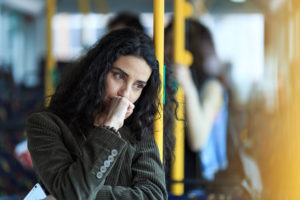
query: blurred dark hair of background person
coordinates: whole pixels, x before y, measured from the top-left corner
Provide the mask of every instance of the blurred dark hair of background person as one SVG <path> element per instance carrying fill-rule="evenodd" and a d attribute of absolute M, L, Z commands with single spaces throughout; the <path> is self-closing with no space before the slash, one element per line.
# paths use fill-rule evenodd
<path fill-rule="evenodd" d="M 140 21 L 139 16 L 134 13 L 126 11 L 124 11 L 117 14 L 109 20 L 108 24 L 107 25 L 108 32 L 121 28 L 123 28 L 127 27 L 131 28 L 144 32 L 144 28 Z"/>

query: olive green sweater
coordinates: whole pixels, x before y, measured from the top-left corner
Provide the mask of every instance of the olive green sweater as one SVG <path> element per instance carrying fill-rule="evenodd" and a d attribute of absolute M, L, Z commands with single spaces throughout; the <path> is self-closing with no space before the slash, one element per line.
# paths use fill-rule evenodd
<path fill-rule="evenodd" d="M 31 115 L 28 119 L 26 127 L 28 138 L 28 146 L 33 162 L 35 171 L 45 188 L 56 198 L 60 200 L 74 200 L 78 199 L 86 200 L 99 199 L 103 200 L 110 199 L 115 199 L 119 200 L 124 199 L 132 200 L 157 199 L 167 199 L 164 170 L 160 160 L 158 149 L 155 141 L 152 135 L 146 136 L 140 141 L 133 142 L 129 129 L 121 128 L 120 131 L 122 138 L 118 137 L 118 135 L 102 127 L 97 127 L 90 130 L 87 137 L 80 145 L 64 122 L 57 116 L 48 112 L 39 112 Z"/>

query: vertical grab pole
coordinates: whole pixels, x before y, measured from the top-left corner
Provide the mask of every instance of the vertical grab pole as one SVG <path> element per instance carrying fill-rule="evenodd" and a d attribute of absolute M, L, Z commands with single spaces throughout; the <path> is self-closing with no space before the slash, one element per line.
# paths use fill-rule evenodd
<path fill-rule="evenodd" d="M 159 95 L 160 105 L 158 109 L 159 112 L 160 113 L 156 114 L 155 120 L 156 119 L 154 127 L 154 136 L 158 146 L 160 154 L 161 161 L 163 162 L 163 109 L 164 79 L 164 0 L 154 0 L 154 35 L 155 53 L 159 63 L 159 66 L 160 78 L 162 82 L 160 91 Z"/>
<path fill-rule="evenodd" d="M 45 104 L 47 105 L 49 103 L 50 99 L 51 98 L 47 98 L 54 93 L 53 75 L 55 68 L 55 62 L 53 54 L 52 41 L 52 20 L 55 13 L 56 7 L 56 0 L 47 0 L 46 3 L 46 41 L 47 55 L 46 59 L 45 78 L 45 94 L 46 100 Z"/>
<path fill-rule="evenodd" d="M 86 14 L 90 13 L 91 9 L 90 6 L 89 1 L 85 0 L 77 0 L 78 6 L 80 13 Z"/>
<path fill-rule="evenodd" d="M 172 165 L 171 177 L 173 181 L 177 181 L 180 183 L 175 183 L 171 185 L 171 193 L 175 195 L 179 196 L 184 194 L 184 184 L 179 182 L 184 181 L 184 121 L 181 120 L 184 119 L 184 92 L 180 84 L 177 91 L 176 98 L 178 102 L 178 112 L 177 112 L 179 120 L 175 120 L 174 128 L 174 132 L 176 139 L 176 146 L 174 151 L 175 159 Z M 184 0 L 174 0 L 174 30 L 173 28 L 174 35 L 174 42 L 173 40 L 174 46 L 173 52 L 174 58 L 174 62 L 189 66 L 191 65 L 193 59 L 191 53 L 185 50 L 185 18 L 192 16 L 192 8 L 190 4 Z"/>

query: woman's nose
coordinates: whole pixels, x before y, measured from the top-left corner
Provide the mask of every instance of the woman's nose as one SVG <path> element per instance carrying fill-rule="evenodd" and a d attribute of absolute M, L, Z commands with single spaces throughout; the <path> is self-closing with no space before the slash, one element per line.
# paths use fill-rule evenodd
<path fill-rule="evenodd" d="M 118 92 L 118 96 L 121 96 L 126 98 L 129 99 L 130 95 L 130 87 L 126 85 L 125 85 L 119 89 Z"/>

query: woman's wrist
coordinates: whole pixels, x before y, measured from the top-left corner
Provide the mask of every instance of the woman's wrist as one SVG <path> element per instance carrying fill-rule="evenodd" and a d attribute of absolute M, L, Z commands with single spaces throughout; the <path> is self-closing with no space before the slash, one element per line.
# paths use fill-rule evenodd
<path fill-rule="evenodd" d="M 119 123 L 117 123 L 113 120 L 108 120 L 110 121 L 105 121 L 105 122 L 100 125 L 102 125 L 107 127 L 111 127 L 118 131 L 120 127 L 118 124 Z"/>
<path fill-rule="evenodd" d="M 113 132 L 119 136 L 121 139 L 121 134 L 120 133 L 115 127 L 111 126 L 104 125 L 100 125 L 100 127 L 104 128 Z"/>

